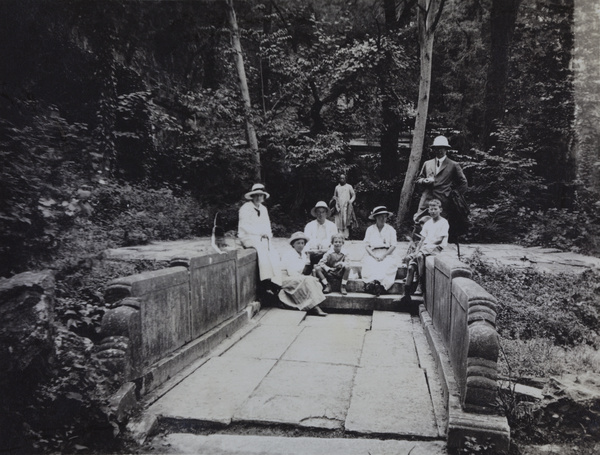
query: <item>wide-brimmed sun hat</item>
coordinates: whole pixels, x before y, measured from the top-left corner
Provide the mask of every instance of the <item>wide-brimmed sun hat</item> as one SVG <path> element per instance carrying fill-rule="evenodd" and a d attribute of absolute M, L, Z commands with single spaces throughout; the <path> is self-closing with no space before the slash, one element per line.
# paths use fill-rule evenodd
<path fill-rule="evenodd" d="M 265 191 L 265 187 L 263 184 L 257 183 L 252 186 L 252 187 L 251 191 L 246 193 L 244 197 L 248 200 L 252 199 L 252 196 L 257 195 L 265 195 L 265 199 L 268 199 L 271 195 Z"/>
<path fill-rule="evenodd" d="M 431 147 L 440 147 L 451 148 L 447 139 L 445 136 L 440 135 L 435 138 L 433 143 Z"/>
<path fill-rule="evenodd" d="M 308 242 L 309 240 L 307 236 L 302 232 L 300 231 L 296 231 L 298 232 L 293 233 L 289 240 L 290 245 L 292 245 L 298 240 L 305 240 L 305 242 Z"/>
<path fill-rule="evenodd" d="M 327 215 L 329 218 L 331 211 L 331 210 L 326 203 L 327 202 L 321 201 L 320 201 L 315 204 L 315 205 L 311 210 L 311 215 L 314 217 L 316 217 L 316 209 L 321 208 L 323 208 L 327 210 Z"/>
<path fill-rule="evenodd" d="M 373 209 L 371 213 L 368 217 L 371 220 L 375 220 L 375 217 L 379 215 L 384 215 L 391 216 L 392 214 L 391 212 L 387 211 L 387 210 L 386 206 L 378 206 Z"/>

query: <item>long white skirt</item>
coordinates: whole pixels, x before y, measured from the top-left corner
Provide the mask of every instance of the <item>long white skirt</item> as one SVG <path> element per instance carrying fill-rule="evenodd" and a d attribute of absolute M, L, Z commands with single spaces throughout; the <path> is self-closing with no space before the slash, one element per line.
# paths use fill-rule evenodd
<path fill-rule="evenodd" d="M 253 248 L 257 251 L 259 272 L 260 280 L 270 280 L 274 283 L 280 286 L 282 285 L 281 269 L 279 255 L 273 247 L 270 247 L 270 241 L 266 239 L 262 239 L 257 236 L 253 236 L 240 239 L 244 248 Z"/>
<path fill-rule="evenodd" d="M 322 286 L 318 279 L 312 276 L 307 276 L 301 275 L 301 276 L 290 278 L 286 278 L 283 282 L 282 290 L 278 294 L 280 301 L 289 307 L 297 309 L 302 311 L 306 311 L 313 308 L 325 300 L 325 296 L 322 291 Z"/>
<path fill-rule="evenodd" d="M 395 281 L 398 267 L 398 262 L 394 254 L 390 254 L 382 261 L 378 261 L 367 253 L 363 258 L 362 263 L 362 269 L 361 274 L 362 278 L 365 283 L 371 282 L 376 280 L 380 282 L 386 290 L 390 289 Z M 375 255 L 383 256 L 387 250 L 381 249 L 379 250 L 373 250 Z"/>

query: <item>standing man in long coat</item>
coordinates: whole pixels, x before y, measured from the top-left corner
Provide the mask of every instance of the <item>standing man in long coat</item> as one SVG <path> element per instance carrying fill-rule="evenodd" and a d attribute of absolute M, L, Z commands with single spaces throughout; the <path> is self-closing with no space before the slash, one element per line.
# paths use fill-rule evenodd
<path fill-rule="evenodd" d="M 437 158 L 426 161 L 422 167 L 416 183 L 423 187 L 423 192 L 420 200 L 419 207 L 413 218 L 415 222 L 428 214 L 428 204 L 431 199 L 439 199 L 442 204 L 442 212 L 441 216 L 448 219 L 450 214 L 450 193 L 454 189 L 461 194 L 465 193 L 468 187 L 468 182 L 460 165 L 446 156 L 448 150 L 450 146 L 445 136 L 438 136 L 433 141 L 432 148 Z"/>

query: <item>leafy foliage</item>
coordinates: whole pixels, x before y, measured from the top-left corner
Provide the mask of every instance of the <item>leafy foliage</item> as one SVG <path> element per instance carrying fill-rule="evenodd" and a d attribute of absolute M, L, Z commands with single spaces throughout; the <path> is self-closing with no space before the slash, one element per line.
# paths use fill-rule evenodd
<path fill-rule="evenodd" d="M 88 339 L 77 336 L 66 328 L 59 326 L 55 339 L 55 350 L 56 354 L 49 379 L 37 388 L 31 400 L 27 399 L 29 406 L 23 412 L 35 441 L 34 448 L 43 452 L 58 451 L 62 453 L 85 450 L 108 450 L 113 451 L 119 447 L 113 436 L 120 432 L 118 424 L 107 408 L 105 400 L 108 395 L 115 391 L 119 384 L 118 378 L 113 377 L 105 371 L 93 356 L 93 345 Z"/>
<path fill-rule="evenodd" d="M 0 47 L 2 90 L 0 101 L 0 276 L 6 276 L 32 268 L 51 267 L 58 271 L 57 317 L 71 332 L 59 331 L 59 361 L 39 396 L 39 405 L 80 418 L 81 426 L 59 419 L 55 437 L 49 429 L 34 429 L 49 450 L 72 451 L 86 442 L 71 438 L 91 421 L 112 431 L 99 399 L 112 386 L 89 356 L 87 340 L 95 340 L 104 309 L 102 291 L 107 279 L 159 266 L 155 264 L 118 265 L 99 260 L 105 249 L 209 234 L 216 211 L 224 228 L 235 230 L 240 197 L 251 185 L 250 155 L 242 129 L 246 113 L 238 93 L 223 5 L 217 2 L 104 2 L 12 0 L 0 3 L 0 40 L 10 45 Z M 349 147 L 349 140 L 358 135 L 374 145 L 389 131 L 411 131 L 418 81 L 413 9 L 403 13 L 402 28 L 384 31 L 382 2 L 302 1 L 256 2 L 243 0 L 236 3 L 254 109 L 250 113 L 258 131 L 264 181 L 273 197 L 268 202 L 275 235 L 285 236 L 303 227 L 316 200 L 330 200 L 338 175 L 344 171 L 357 192 L 356 210 L 361 225 L 352 231 L 353 238 L 361 238 L 373 205 L 397 206 L 406 157 L 384 161 L 380 147 L 363 153 Z M 512 51 L 506 119 L 497 126 L 496 148 L 480 152 L 488 37 L 488 2 L 447 0 L 434 53 L 430 131 L 451 132 L 451 143 L 463 153 L 451 155 L 463 164 L 472 187 L 467 198 L 472 205 L 472 228 L 465 241 L 524 242 L 599 254 L 597 192 L 584 190 L 574 173 L 573 124 L 578 125 L 582 160 L 578 171 L 587 186 L 597 184 L 595 106 L 584 102 L 585 115 L 574 118 L 572 70 L 570 66 L 572 7 L 570 1 L 525 0 Z M 591 324 L 597 321 L 597 305 L 588 304 L 594 296 L 561 289 L 559 280 L 550 279 L 546 290 L 541 287 L 542 278 L 516 271 L 501 271 L 492 279 L 511 292 L 485 286 L 508 302 L 501 316 L 518 341 L 534 343 L 538 336 L 568 346 L 578 343 L 598 344 Z M 563 287 L 570 279 L 593 290 L 590 279 L 564 277 Z M 583 82 L 589 94 L 595 83 L 592 75 Z"/>
<path fill-rule="evenodd" d="M 597 349 L 600 345 L 600 290 L 598 273 L 592 270 L 579 274 L 564 274 L 554 275 L 541 273 L 534 270 L 495 266 L 484 262 L 476 254 L 469 262 L 474 272 L 474 280 L 478 282 L 489 292 L 497 298 L 499 304 L 497 318 L 499 334 L 504 338 L 521 340 L 544 339 L 551 340 L 553 344 L 561 346 L 573 346 L 581 344 L 587 344 Z"/>

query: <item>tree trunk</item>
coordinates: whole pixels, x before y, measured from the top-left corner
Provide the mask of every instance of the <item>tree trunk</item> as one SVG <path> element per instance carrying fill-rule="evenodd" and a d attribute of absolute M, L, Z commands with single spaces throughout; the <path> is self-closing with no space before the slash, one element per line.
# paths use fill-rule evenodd
<path fill-rule="evenodd" d="M 490 56 L 485 93 L 485 101 L 483 141 L 484 149 L 488 150 L 495 142 L 491 136 L 496 122 L 503 121 L 506 101 L 506 87 L 508 78 L 509 52 L 513 37 L 518 10 L 522 0 L 493 0 L 490 18 L 491 41 L 490 46 Z"/>
<path fill-rule="evenodd" d="M 380 136 L 380 154 L 381 164 L 380 177 L 383 179 L 391 179 L 399 172 L 398 147 L 398 142 L 400 127 L 400 120 L 398 115 L 394 108 L 394 99 L 393 92 L 390 86 L 389 73 L 392 69 L 391 56 L 386 54 L 386 63 L 379 75 L 379 83 L 382 96 L 382 130 Z M 397 27 L 397 15 L 396 0 L 384 0 L 385 22 L 386 34 L 390 33 Z"/>
<path fill-rule="evenodd" d="M 419 0 L 418 5 L 419 44 L 420 48 L 420 79 L 417 112 L 413 134 L 411 152 L 403 186 L 401 191 L 396 222 L 399 226 L 403 221 L 409 209 L 413 193 L 415 180 L 418 173 L 423 150 L 427 119 L 431 81 L 432 57 L 435 29 L 439 20 L 445 1 L 441 0 Z"/>
<path fill-rule="evenodd" d="M 384 12 L 386 28 L 389 31 L 395 28 L 397 24 L 397 11 L 396 0 L 383 0 Z"/>
<path fill-rule="evenodd" d="M 111 33 L 107 33 L 107 38 L 103 43 L 99 43 L 98 55 L 101 63 L 99 73 L 99 77 L 102 82 L 101 93 L 98 114 L 100 121 L 96 130 L 98 145 L 102 158 L 101 168 L 104 175 L 108 177 L 114 177 L 117 172 L 117 152 L 115 142 L 115 131 L 116 113 L 118 105 L 116 82 L 116 66 L 113 55 L 114 41 L 114 37 Z"/>
<path fill-rule="evenodd" d="M 262 103 L 263 113 L 266 113 L 271 106 L 269 101 L 271 69 L 269 58 L 260 58 L 260 78 L 261 82 L 260 87 L 260 92 Z M 263 33 L 266 37 L 272 32 L 272 12 L 273 4 L 270 0 L 265 2 L 265 13 L 263 19 Z"/>
<path fill-rule="evenodd" d="M 226 0 L 227 8 L 227 14 L 231 29 L 231 40 L 234 51 L 234 56 L 239 82 L 241 92 L 245 107 L 246 123 L 246 138 L 252 154 L 254 168 L 253 175 L 255 181 L 261 181 L 261 164 L 256 133 L 251 116 L 251 104 L 248 86 L 246 76 L 237 22 L 235 11 L 233 5 L 233 0 Z"/>
<path fill-rule="evenodd" d="M 398 146 L 398 142 L 400 130 L 400 119 L 394 108 L 392 96 L 389 92 L 389 88 L 386 86 L 387 78 L 383 76 L 382 87 L 384 99 L 382 105 L 382 130 L 380 138 L 381 156 L 381 169 L 380 176 L 384 179 L 391 179 L 399 172 Z"/>

